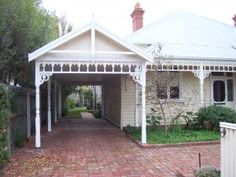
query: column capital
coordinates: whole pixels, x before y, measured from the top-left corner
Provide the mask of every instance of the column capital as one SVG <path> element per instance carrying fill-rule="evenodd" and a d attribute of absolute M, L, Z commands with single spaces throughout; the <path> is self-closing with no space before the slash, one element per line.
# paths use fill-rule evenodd
<path fill-rule="evenodd" d="M 201 80 L 203 80 L 207 77 L 208 77 L 211 72 L 207 70 L 205 70 L 203 69 L 203 65 L 201 64 L 198 70 L 193 71 L 191 72 L 195 75 L 194 76 Z"/>

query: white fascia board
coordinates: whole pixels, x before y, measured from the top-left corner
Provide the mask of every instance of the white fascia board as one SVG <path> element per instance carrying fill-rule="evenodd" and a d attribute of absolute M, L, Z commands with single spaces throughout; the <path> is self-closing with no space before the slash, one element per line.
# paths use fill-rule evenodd
<path fill-rule="evenodd" d="M 130 50 L 146 60 L 150 62 L 153 62 L 153 60 L 152 56 L 151 56 L 146 53 L 145 53 L 137 47 L 130 43 L 127 43 L 129 42 L 122 39 L 116 35 L 112 33 L 106 29 L 96 23 L 95 25 L 95 29 L 100 32 L 104 34 L 106 36 L 120 44 Z"/>
<path fill-rule="evenodd" d="M 47 44 L 33 52 L 28 54 L 28 60 L 29 62 L 39 57 L 49 51 L 57 47 L 70 40 L 87 31 L 90 29 L 90 24 L 85 25 L 83 28 L 82 28 L 78 30 L 70 32 L 61 37 L 60 37 L 57 39 Z"/>
<path fill-rule="evenodd" d="M 179 62 L 179 61 L 183 61 L 182 62 L 187 60 L 190 61 L 196 62 L 197 60 L 197 62 L 208 63 L 210 62 L 214 64 L 214 62 L 218 62 L 216 63 L 219 64 L 219 62 L 224 63 L 232 63 L 236 64 L 236 58 L 223 58 L 203 57 L 199 57 L 183 56 L 166 56 L 168 57 L 162 56 L 161 58 L 157 57 L 154 57 L 154 59 L 172 59 Z"/>

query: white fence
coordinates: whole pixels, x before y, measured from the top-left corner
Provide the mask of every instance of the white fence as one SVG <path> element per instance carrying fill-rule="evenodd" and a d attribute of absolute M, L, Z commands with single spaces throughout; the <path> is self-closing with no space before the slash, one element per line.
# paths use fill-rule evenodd
<path fill-rule="evenodd" d="M 236 124 L 222 122 L 220 123 L 221 133 L 221 177 L 236 177 Z"/>

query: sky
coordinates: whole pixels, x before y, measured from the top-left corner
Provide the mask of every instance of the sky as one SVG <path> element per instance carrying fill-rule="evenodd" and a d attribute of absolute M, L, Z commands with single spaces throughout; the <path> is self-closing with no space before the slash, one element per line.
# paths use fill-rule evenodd
<path fill-rule="evenodd" d="M 203 16 L 228 24 L 233 25 L 232 17 L 236 14 L 236 0 L 96 0 L 98 1 L 92 0 L 43 0 L 43 6 L 47 9 L 51 11 L 55 11 L 58 16 L 65 15 L 69 22 L 73 24 L 73 30 L 80 28 L 91 20 L 93 14 L 96 21 L 108 29 L 120 36 L 125 36 L 132 33 L 132 20 L 130 16 L 133 10 L 136 3 L 139 2 L 144 11 L 145 9 L 144 18 L 144 27 L 154 21 L 158 20 L 160 17 L 177 10 L 182 10 Z"/>

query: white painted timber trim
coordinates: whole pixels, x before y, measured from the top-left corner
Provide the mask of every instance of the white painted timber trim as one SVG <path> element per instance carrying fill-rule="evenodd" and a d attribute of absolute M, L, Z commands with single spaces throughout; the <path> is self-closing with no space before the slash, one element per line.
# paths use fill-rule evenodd
<path fill-rule="evenodd" d="M 47 53 L 56 54 L 91 54 L 91 51 L 84 51 L 68 50 L 52 50 Z M 137 55 L 133 52 L 121 51 L 93 51 L 93 54 L 111 54 L 126 55 Z M 96 50 L 94 49 L 96 48 L 92 49 L 92 50 Z"/>
<path fill-rule="evenodd" d="M 231 129 L 236 130 L 236 124 L 224 122 L 220 122 L 220 127 L 223 128 L 227 128 Z"/>
<path fill-rule="evenodd" d="M 73 31 L 55 40 L 39 49 L 29 54 L 28 55 L 28 61 L 31 61 L 36 59 L 52 50 L 61 45 L 90 30 L 93 28 L 94 30 L 99 32 L 122 46 L 135 53 L 139 56 L 146 62 L 146 61 L 153 62 L 153 57 L 139 49 L 139 48 L 125 40 L 118 37 L 114 34 L 107 30 L 103 27 L 94 22 L 90 22 L 90 24 L 77 31 Z"/>
<path fill-rule="evenodd" d="M 94 35 L 96 35 L 94 27 L 92 27 L 91 30 L 91 57 L 94 57 L 95 55 L 95 47 L 96 41 L 95 40 L 96 36 Z"/>

